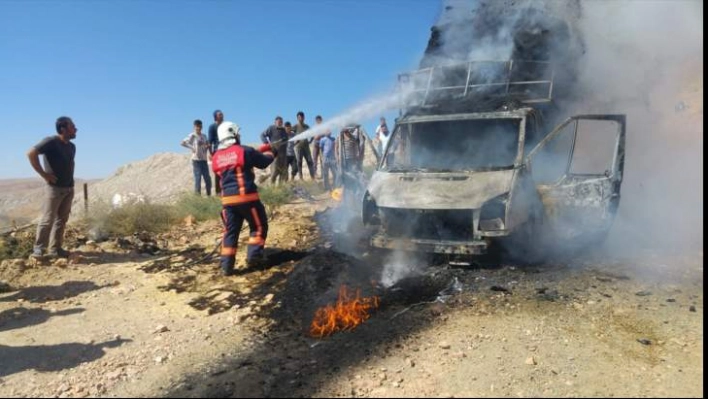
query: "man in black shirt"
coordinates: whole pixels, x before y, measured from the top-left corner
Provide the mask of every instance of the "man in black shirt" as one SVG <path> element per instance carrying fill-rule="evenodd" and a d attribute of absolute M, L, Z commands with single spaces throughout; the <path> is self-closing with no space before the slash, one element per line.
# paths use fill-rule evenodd
<path fill-rule="evenodd" d="M 278 155 L 276 155 L 275 160 L 271 165 L 271 184 L 275 184 L 278 179 L 281 184 L 286 182 L 288 178 L 287 171 L 288 167 L 286 155 L 288 135 L 283 124 L 283 120 L 281 116 L 276 116 L 273 125 L 270 125 L 266 130 L 261 133 L 260 137 L 263 144 L 272 144 Z"/>
<path fill-rule="evenodd" d="M 215 110 L 213 113 L 214 123 L 210 125 L 208 132 L 209 152 L 212 157 L 217 150 L 219 143 L 217 132 L 218 126 L 223 122 L 224 116 L 221 110 Z M 219 175 L 215 174 L 214 177 L 214 182 L 215 192 L 218 196 L 221 191 L 221 187 Z"/>
<path fill-rule="evenodd" d="M 29 150 L 28 155 L 31 166 L 48 184 L 46 188 L 47 198 L 44 204 L 42 216 L 37 228 L 36 238 L 32 256 L 37 258 L 42 257 L 46 248 L 50 256 L 68 257 L 69 253 L 62 248 L 65 227 L 69 217 L 74 193 L 74 161 L 76 150 L 75 145 L 71 142 L 76 136 L 77 129 L 70 118 L 64 116 L 57 119 L 55 124 L 57 135 L 47 137 Z M 44 168 L 40 163 L 40 155 L 44 156 Z"/>
<path fill-rule="evenodd" d="M 312 180 L 315 180 L 315 170 L 310 149 L 310 143 L 314 140 L 311 138 L 295 141 L 295 150 L 298 166 L 298 173 L 301 180 L 303 180 L 303 157 L 307 165 Z M 310 126 L 305 123 L 305 117 L 304 112 L 300 111 L 296 115 L 298 123 L 293 128 L 296 135 L 300 134 L 308 130 Z"/>

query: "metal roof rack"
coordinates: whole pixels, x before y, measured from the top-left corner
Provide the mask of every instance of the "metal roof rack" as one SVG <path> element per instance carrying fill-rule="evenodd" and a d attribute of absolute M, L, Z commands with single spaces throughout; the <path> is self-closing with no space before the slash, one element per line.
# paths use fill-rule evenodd
<path fill-rule="evenodd" d="M 420 107 L 457 99 L 472 99 L 477 96 L 485 96 L 512 97 L 526 104 L 550 102 L 552 98 L 554 70 L 550 62 L 542 61 L 509 60 L 507 61 L 474 61 L 426 68 L 398 75 L 399 90 L 402 95 L 401 108 Z"/>

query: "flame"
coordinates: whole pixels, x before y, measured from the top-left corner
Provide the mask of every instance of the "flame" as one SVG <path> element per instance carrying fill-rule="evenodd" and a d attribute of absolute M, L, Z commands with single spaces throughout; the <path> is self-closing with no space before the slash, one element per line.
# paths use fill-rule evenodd
<path fill-rule="evenodd" d="M 331 192 L 331 197 L 336 201 L 341 201 L 342 197 L 342 193 L 343 189 L 341 187 L 339 188 L 333 189 Z"/>
<path fill-rule="evenodd" d="M 379 299 L 377 296 L 360 298 L 360 289 L 357 289 L 353 299 L 346 285 L 342 285 L 339 290 L 338 300 L 334 306 L 330 304 L 316 311 L 310 327 L 310 334 L 314 337 L 321 338 L 332 334 L 337 331 L 352 330 L 369 318 L 369 311 L 379 307 Z"/>

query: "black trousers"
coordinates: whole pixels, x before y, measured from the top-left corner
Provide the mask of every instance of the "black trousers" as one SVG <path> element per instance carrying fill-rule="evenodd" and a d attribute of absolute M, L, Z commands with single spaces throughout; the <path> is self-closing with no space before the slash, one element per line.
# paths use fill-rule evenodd
<path fill-rule="evenodd" d="M 222 241 L 221 256 L 221 268 L 225 271 L 233 271 L 235 264 L 235 259 L 238 243 L 238 239 L 244 220 L 248 222 L 250 230 L 247 251 L 247 261 L 259 257 L 263 256 L 265 242 L 268 230 L 268 221 L 264 206 L 260 200 L 236 205 L 227 205 L 223 206 L 221 215 L 224 226 L 224 233 Z"/>

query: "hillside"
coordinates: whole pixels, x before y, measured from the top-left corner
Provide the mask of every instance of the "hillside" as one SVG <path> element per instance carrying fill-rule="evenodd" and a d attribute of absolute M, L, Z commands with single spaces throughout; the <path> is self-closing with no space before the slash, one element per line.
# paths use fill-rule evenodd
<path fill-rule="evenodd" d="M 0 228 L 11 225 L 13 221 L 19 225 L 29 222 L 34 219 L 39 215 L 44 197 L 44 190 L 45 183 L 39 178 L 27 178 L 23 179 L 6 179 L 0 180 Z M 81 187 L 85 182 L 92 184 L 97 180 L 87 180 L 77 179 L 77 187 Z"/>

